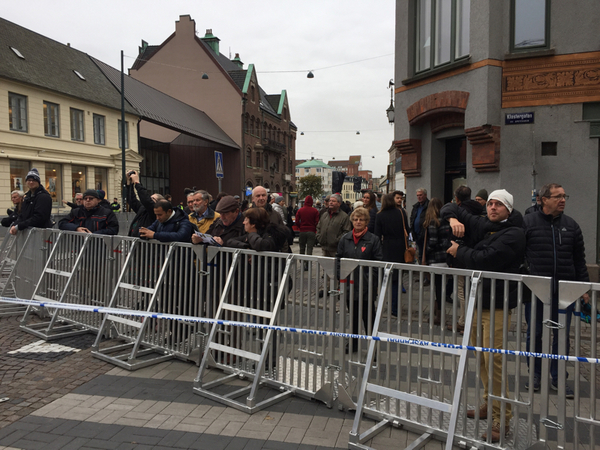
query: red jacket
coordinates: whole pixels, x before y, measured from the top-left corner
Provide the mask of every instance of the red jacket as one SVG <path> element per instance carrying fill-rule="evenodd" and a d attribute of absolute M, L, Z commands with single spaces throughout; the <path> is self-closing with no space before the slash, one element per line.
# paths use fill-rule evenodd
<path fill-rule="evenodd" d="M 312 207 L 313 203 L 313 200 L 311 196 L 307 196 L 305 199 L 305 206 L 299 209 L 296 214 L 296 220 L 295 224 L 299 229 L 300 232 L 316 232 L 316 228 L 319 220 L 319 211 L 315 208 Z"/>

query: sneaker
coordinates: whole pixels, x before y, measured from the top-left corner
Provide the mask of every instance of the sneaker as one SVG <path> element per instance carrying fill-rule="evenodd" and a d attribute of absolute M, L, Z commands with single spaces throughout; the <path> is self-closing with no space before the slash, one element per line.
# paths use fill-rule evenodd
<path fill-rule="evenodd" d="M 571 388 L 569 384 L 565 384 L 565 398 L 568 399 L 574 399 L 574 392 L 572 388 Z M 553 380 L 550 386 L 554 391 L 558 391 L 558 389 L 557 380 Z"/>
<path fill-rule="evenodd" d="M 541 384 L 540 376 L 534 375 L 533 384 L 533 391 L 537 392 L 538 391 L 540 390 Z M 528 389 L 529 389 L 529 384 L 528 380 L 525 384 L 525 388 Z"/>

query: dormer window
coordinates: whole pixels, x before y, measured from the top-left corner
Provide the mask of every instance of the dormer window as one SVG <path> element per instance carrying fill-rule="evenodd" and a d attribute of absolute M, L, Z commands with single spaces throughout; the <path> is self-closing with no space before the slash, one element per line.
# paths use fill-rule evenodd
<path fill-rule="evenodd" d="M 86 79 L 81 73 L 76 70 L 73 70 L 73 71 L 81 80 L 86 81 Z"/>
<path fill-rule="evenodd" d="M 9 47 L 16 55 L 17 56 L 22 59 L 26 59 L 24 57 L 19 50 L 13 47 Z"/>

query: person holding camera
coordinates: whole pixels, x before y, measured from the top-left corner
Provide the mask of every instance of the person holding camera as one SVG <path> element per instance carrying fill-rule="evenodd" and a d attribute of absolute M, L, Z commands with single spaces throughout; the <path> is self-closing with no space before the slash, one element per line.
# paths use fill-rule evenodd
<path fill-rule="evenodd" d="M 146 228 L 153 224 L 157 219 L 154 212 L 155 204 L 159 201 L 165 198 L 161 195 L 156 193 L 150 194 L 144 186 L 139 182 L 139 175 L 137 171 L 132 170 L 127 173 L 126 200 L 130 207 L 136 214 L 129 227 L 128 236 L 133 237 L 140 237 L 140 228 Z"/>

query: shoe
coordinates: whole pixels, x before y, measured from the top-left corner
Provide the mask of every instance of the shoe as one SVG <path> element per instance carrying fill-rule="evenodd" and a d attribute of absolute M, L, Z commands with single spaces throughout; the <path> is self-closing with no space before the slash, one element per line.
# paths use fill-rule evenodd
<path fill-rule="evenodd" d="M 318 296 L 319 298 L 323 298 L 324 296 L 324 290 L 319 290 Z"/>
<path fill-rule="evenodd" d="M 491 432 L 491 442 L 498 442 L 500 441 L 500 437 L 501 427 L 499 423 L 493 423 L 493 424 Z M 505 426 L 505 437 L 509 435 L 510 429 L 510 427 L 507 423 Z M 487 433 L 485 433 L 481 436 L 483 440 L 487 440 Z"/>
<path fill-rule="evenodd" d="M 487 417 L 487 413 L 488 407 L 487 403 L 484 403 L 480 406 L 479 411 L 479 419 L 484 421 Z M 473 419 L 475 418 L 476 410 L 477 409 L 471 409 L 466 411 L 468 412 L 466 413 L 468 418 Z"/>
<path fill-rule="evenodd" d="M 464 325 L 457 324 L 457 332 L 462 335 L 464 334 Z M 447 326 L 447 330 L 452 331 L 453 331 L 453 324 L 451 323 L 450 322 Z"/>
<path fill-rule="evenodd" d="M 533 391 L 537 392 L 538 391 L 540 390 L 541 384 L 540 376 L 534 375 L 533 384 Z M 525 388 L 528 389 L 529 389 L 529 384 L 528 380 L 525 384 Z"/>
<path fill-rule="evenodd" d="M 571 388 L 569 384 L 565 384 L 565 398 L 568 399 L 574 399 L 574 392 L 572 388 Z M 552 390 L 557 391 L 558 391 L 558 384 L 557 380 L 552 380 L 551 384 L 550 386 Z"/>

